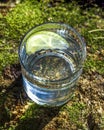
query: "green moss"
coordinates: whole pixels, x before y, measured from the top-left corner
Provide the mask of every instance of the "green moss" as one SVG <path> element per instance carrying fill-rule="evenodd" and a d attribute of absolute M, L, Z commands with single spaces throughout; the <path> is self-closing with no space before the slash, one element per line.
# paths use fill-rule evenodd
<path fill-rule="evenodd" d="M 74 125 L 78 128 L 84 130 L 86 130 L 83 128 L 85 128 L 84 124 L 85 126 L 84 122 L 85 118 L 84 120 L 85 116 L 86 113 L 85 112 L 86 105 L 84 103 L 80 103 L 79 101 L 79 103 L 75 102 L 71 105 L 67 105 L 62 108 L 62 111 L 68 111 L 66 112 L 70 115 L 68 115 L 69 117 L 69 121 L 71 125 L 73 124 Z"/>
<path fill-rule="evenodd" d="M 94 59 L 90 57 L 89 59 L 88 57 L 86 63 L 85 61 L 84 69 L 85 71 L 92 70 L 90 71 L 95 71 L 101 74 L 104 74 L 104 59 L 100 60 L 101 59 L 97 60 L 94 60 Z"/>
<path fill-rule="evenodd" d="M 90 53 L 93 54 L 97 51 L 95 50 L 101 51 L 99 50 L 104 49 L 103 46 L 103 39 L 104 37 L 102 31 L 91 32 L 91 30 L 102 28 L 104 28 L 104 24 L 102 11 L 100 8 L 96 7 L 92 8 L 88 10 L 83 10 L 78 6 L 76 2 L 68 3 L 63 2 L 65 1 L 59 2 L 57 2 L 57 4 L 53 6 L 50 6 L 48 0 L 38 2 L 38 0 L 32 1 L 26 0 L 19 4 L 9 12 L 8 12 L 6 16 L 2 16 L 0 13 L 0 32 L 1 36 L 0 45 L 0 52 L 1 50 L 0 57 L 0 63 L 2 63 L 0 66 L 0 73 L 5 66 L 14 62 L 17 62 L 18 60 L 17 52 L 20 40 L 25 33 L 32 27 L 45 22 L 63 22 L 68 24 L 77 29 L 84 37 L 87 44 L 90 48 Z M 88 58 L 85 65 L 86 66 L 86 70 L 90 68 L 88 67 L 94 65 L 95 69 L 96 67 L 95 71 L 97 71 L 99 67 L 99 73 L 103 72 L 102 71 L 102 62 L 104 61 L 95 61 L 94 59 L 90 59 Z M 9 51 L 8 52 L 8 53 L 5 52 Z M 88 65 L 91 64 L 93 65 Z"/>
<path fill-rule="evenodd" d="M 0 48 L 1 46 L 0 51 L 0 74 L 1 76 L 1 71 L 6 65 L 11 64 L 12 64 L 16 63 L 17 59 L 17 50 L 14 50 L 12 45 L 10 45 L 6 40 L 4 41 L 0 41 Z"/>

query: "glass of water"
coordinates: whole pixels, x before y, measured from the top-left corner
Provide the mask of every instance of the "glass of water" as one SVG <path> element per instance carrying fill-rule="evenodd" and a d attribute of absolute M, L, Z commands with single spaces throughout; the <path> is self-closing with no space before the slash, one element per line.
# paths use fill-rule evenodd
<path fill-rule="evenodd" d="M 27 94 L 30 98 L 31 99 L 38 104 L 42 105 L 53 106 L 59 106 L 64 104 L 70 100 L 72 96 L 75 89 L 75 85 L 78 79 L 82 72 L 83 64 L 86 54 L 86 47 L 84 42 L 83 39 L 78 32 L 77 32 L 71 27 L 65 24 L 59 23 L 46 23 L 41 25 L 40 25 L 33 28 L 26 33 L 21 42 L 19 48 L 19 55 L 21 66 L 22 71 L 23 83 L 25 90 Z"/>

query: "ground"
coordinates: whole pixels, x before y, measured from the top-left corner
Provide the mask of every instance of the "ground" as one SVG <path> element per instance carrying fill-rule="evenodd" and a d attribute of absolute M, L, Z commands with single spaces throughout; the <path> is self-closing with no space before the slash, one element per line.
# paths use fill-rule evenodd
<path fill-rule="evenodd" d="M 104 128 L 104 32 L 104 13 L 102 9 L 96 5 L 92 7 L 88 7 L 85 9 L 81 8 L 76 2 L 69 3 L 61 2 L 57 2 L 54 4 L 48 2 L 47 0 L 43 2 L 33 1 L 26 0 L 17 5 L 13 8 L 7 7 L 1 10 L 0 17 L 0 130 L 103 130 Z M 20 64 L 18 58 L 18 48 L 21 38 L 25 34 L 27 30 L 36 25 L 43 23 L 44 22 L 63 22 L 68 24 L 73 27 L 78 31 L 79 31 L 84 38 L 87 48 L 87 55 L 86 60 L 84 66 L 83 72 L 76 86 L 76 90 L 75 90 L 73 98 L 66 104 L 60 107 L 49 108 L 40 106 L 31 101 L 26 94 L 23 88 L 21 77 L 21 71 Z"/>

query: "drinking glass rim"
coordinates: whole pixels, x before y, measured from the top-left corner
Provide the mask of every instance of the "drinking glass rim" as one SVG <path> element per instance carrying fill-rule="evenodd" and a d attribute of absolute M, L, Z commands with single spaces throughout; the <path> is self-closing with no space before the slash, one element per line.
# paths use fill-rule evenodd
<path fill-rule="evenodd" d="M 43 25 L 47 25 L 50 24 L 54 25 L 55 24 L 60 25 L 64 27 L 68 27 L 66 28 L 72 31 L 76 34 L 76 37 L 77 35 L 79 39 L 82 44 L 82 46 L 85 52 L 83 53 L 85 53 L 85 57 L 84 58 L 86 57 L 86 47 L 85 49 L 86 44 L 83 40 L 81 35 L 72 27 L 67 24 L 59 22 L 47 22 L 45 23 L 44 23 L 34 26 L 27 31 L 22 38 L 20 42 L 20 44 L 18 50 L 19 57 L 20 63 L 27 72 L 28 72 L 26 68 L 25 67 L 25 66 L 22 61 L 20 54 L 20 49 L 23 42 L 27 35 L 28 34 L 34 29 Z M 51 83 L 55 83 L 64 81 L 68 81 L 67 80 L 69 77 L 64 78 L 59 80 L 50 80 L 37 76 L 36 76 L 31 73 L 28 74 L 31 74 L 32 78 L 36 80 L 37 81 L 43 82 L 48 83 L 46 82 Z M 80 69 L 76 69 L 76 70 L 73 74 L 73 75 L 81 69 L 80 67 Z M 65 84 L 69 83 L 70 82 L 70 83 L 74 82 L 73 81 L 72 79 L 72 82 L 71 82 L 70 81 L 70 80 Z"/>

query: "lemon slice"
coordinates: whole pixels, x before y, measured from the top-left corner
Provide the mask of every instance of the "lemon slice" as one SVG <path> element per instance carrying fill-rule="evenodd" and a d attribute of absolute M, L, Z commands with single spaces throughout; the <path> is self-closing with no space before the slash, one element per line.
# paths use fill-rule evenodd
<path fill-rule="evenodd" d="M 39 32 L 35 34 L 34 34 L 27 40 L 26 45 L 26 53 L 28 54 L 32 54 L 36 52 L 37 51 L 44 49 L 65 49 L 69 47 L 68 43 L 67 42 L 64 38 L 57 34 L 53 32 L 46 31 L 43 31 Z"/>

